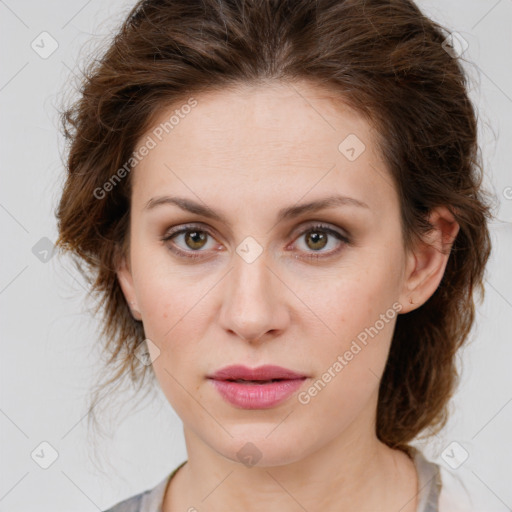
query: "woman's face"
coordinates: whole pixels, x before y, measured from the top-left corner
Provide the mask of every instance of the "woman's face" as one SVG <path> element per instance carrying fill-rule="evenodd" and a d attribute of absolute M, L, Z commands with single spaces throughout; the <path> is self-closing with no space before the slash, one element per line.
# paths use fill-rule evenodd
<path fill-rule="evenodd" d="M 334 105 L 323 92 L 305 83 L 292 86 L 277 84 L 196 96 L 190 108 L 179 105 L 165 111 L 138 143 L 149 148 L 133 171 L 129 256 L 118 275 L 126 297 L 140 313 L 158 382 L 171 405 L 182 419 L 187 438 L 236 462 L 248 454 L 261 465 L 288 464 L 337 442 L 346 443 L 373 435 L 379 383 L 384 369 L 398 312 L 411 310 L 405 285 L 409 259 L 402 244 L 398 196 L 377 150 L 370 126 L 350 109 Z M 209 376 L 225 366 L 238 364 L 251 368 L 275 364 L 304 376 L 291 395 L 275 403 L 269 402 L 269 384 L 252 384 L 262 390 L 259 397 L 243 404 L 227 401 Z M 331 199 L 322 209 L 302 207 Z M 222 384 L 231 390 L 249 384 Z"/>

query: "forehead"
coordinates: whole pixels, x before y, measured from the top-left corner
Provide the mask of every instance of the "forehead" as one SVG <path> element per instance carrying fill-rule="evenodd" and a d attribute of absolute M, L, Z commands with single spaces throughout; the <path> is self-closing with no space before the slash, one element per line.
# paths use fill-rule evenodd
<path fill-rule="evenodd" d="M 376 133 L 365 119 L 327 91 L 307 83 L 246 86 L 200 94 L 194 97 L 196 104 L 193 108 L 182 108 L 186 101 L 165 109 L 155 118 L 153 127 L 140 139 L 139 145 L 152 138 L 156 144 L 137 165 L 133 173 L 134 187 L 134 202 L 149 199 L 158 192 L 192 192 L 200 196 L 206 192 L 210 195 L 219 195 L 226 201 L 237 198 L 243 202 L 260 194 L 297 201 L 306 194 L 312 199 L 323 191 L 336 192 L 353 196 L 377 207 L 397 198 L 375 142 Z M 172 125 L 168 122 L 175 113 Z"/>

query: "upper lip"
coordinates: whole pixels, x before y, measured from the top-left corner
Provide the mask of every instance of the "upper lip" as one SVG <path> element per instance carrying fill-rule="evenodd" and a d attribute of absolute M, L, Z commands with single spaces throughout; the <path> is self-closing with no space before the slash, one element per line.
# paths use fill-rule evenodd
<path fill-rule="evenodd" d="M 230 365 L 222 368 L 212 374 L 207 376 L 208 378 L 218 380 L 254 380 L 291 379 L 302 379 L 307 376 L 282 367 L 274 365 L 265 365 L 254 368 L 250 368 L 242 365 Z"/>

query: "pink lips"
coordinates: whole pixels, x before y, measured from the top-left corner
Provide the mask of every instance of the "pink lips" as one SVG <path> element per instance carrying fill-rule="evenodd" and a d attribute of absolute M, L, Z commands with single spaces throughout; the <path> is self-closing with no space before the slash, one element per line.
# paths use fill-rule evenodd
<path fill-rule="evenodd" d="M 224 399 L 233 405 L 245 409 L 261 409 L 270 408 L 284 401 L 300 387 L 307 378 L 306 376 L 285 368 L 273 365 L 265 365 L 253 369 L 240 365 L 232 365 L 219 370 L 208 377 Z"/>

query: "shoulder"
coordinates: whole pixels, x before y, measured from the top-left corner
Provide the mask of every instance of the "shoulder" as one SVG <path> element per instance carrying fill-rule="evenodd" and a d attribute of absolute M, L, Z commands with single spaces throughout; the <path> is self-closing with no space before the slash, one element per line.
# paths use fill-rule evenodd
<path fill-rule="evenodd" d="M 492 490 L 484 483 L 480 480 L 471 472 L 467 471 L 463 473 L 456 470 L 452 470 L 440 464 L 440 471 L 443 487 L 440 497 L 439 504 L 439 512 L 509 512 L 510 510 Z"/>
<path fill-rule="evenodd" d="M 440 471 L 440 467 L 435 463 L 428 460 L 419 449 L 410 446 L 410 452 L 416 467 L 418 479 L 418 493 L 417 497 L 418 501 L 417 512 L 441 512 L 439 509 L 439 497 L 442 487 L 442 483 Z"/>
<path fill-rule="evenodd" d="M 504 506 L 502 501 L 490 495 L 489 489 L 483 489 L 483 494 L 476 491 L 478 482 L 474 482 L 470 471 L 463 472 L 459 469 L 451 469 L 443 464 L 429 460 L 417 449 L 413 449 L 414 457 L 419 476 L 420 490 L 420 505 L 417 512 L 510 512 L 508 508 Z"/>
<path fill-rule="evenodd" d="M 152 488 L 121 501 L 103 512 L 160 512 L 167 485 L 171 479 L 176 473 L 187 461 L 184 461 L 169 474 L 164 477 L 157 485 Z"/>
<path fill-rule="evenodd" d="M 110 508 L 102 512 L 142 512 L 141 504 L 143 496 L 147 495 L 150 491 L 145 491 L 119 502 Z"/>

